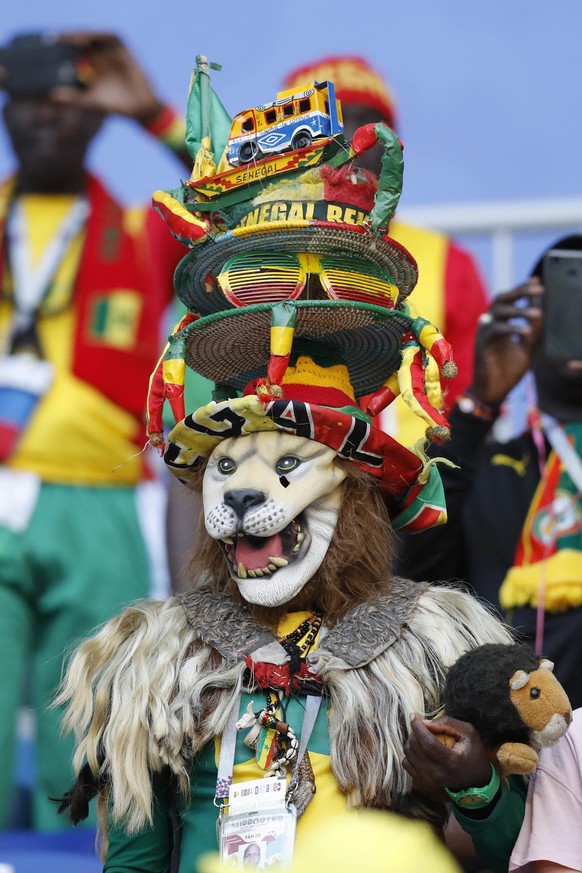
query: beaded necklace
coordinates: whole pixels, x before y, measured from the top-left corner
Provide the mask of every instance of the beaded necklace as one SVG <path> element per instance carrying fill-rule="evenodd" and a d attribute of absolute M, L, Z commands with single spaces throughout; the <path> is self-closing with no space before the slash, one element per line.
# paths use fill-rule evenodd
<path fill-rule="evenodd" d="M 304 661 L 320 630 L 322 623 L 322 615 L 317 613 L 305 620 L 293 631 L 278 640 L 290 657 L 290 671 L 292 675 L 299 670 L 301 662 Z"/>
<path fill-rule="evenodd" d="M 285 665 L 287 677 L 286 687 L 276 686 L 266 686 L 267 706 L 257 712 L 253 711 L 253 703 L 250 703 L 245 714 L 237 723 L 237 729 L 251 728 L 244 741 L 247 746 L 256 751 L 257 761 L 261 767 L 277 774 L 283 774 L 288 766 L 296 757 L 298 744 L 294 731 L 286 720 L 286 708 L 285 696 L 291 692 L 292 686 L 291 681 L 295 674 L 304 673 L 307 668 L 305 659 L 316 639 L 322 625 L 322 614 L 314 614 L 306 619 L 293 631 L 278 640 L 290 657 L 289 663 Z"/>

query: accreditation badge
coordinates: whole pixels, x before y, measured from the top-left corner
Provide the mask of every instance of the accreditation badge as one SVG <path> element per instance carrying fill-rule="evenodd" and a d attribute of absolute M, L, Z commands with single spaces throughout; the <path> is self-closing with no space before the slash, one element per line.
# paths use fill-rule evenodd
<path fill-rule="evenodd" d="M 288 866 L 292 862 L 296 827 L 296 812 L 294 807 L 286 805 L 287 781 L 285 777 L 266 777 L 266 778 L 237 783 L 230 786 L 228 812 L 222 816 L 219 825 L 219 845 L 222 864 L 234 868 L 250 867 L 265 869 L 273 865 Z"/>

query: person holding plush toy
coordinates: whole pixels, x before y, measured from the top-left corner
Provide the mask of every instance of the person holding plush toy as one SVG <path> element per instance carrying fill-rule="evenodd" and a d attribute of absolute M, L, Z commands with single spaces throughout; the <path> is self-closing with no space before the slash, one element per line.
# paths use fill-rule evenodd
<path fill-rule="evenodd" d="M 449 796 L 458 823 L 472 838 L 478 853 L 487 858 L 488 866 L 497 873 L 504 873 L 523 821 L 526 785 L 522 777 L 532 775 L 520 845 L 526 846 L 525 832 L 532 827 L 532 788 L 539 771 L 547 774 L 546 763 L 556 756 L 559 761 L 575 743 L 569 732 L 573 720 L 570 701 L 554 674 L 551 662 L 534 654 L 526 643 L 510 645 L 485 644 L 464 654 L 448 671 L 443 694 L 444 713 L 431 720 L 413 719 L 411 734 L 406 744 L 404 765 L 416 788 L 430 796 Z M 564 789 L 562 777 L 557 783 L 545 776 L 540 778 L 543 792 L 558 796 Z M 573 796 L 580 798 L 580 773 L 576 766 L 577 775 L 573 775 Z M 547 857 L 572 858 L 572 842 L 565 841 L 568 850 Z M 545 843 L 532 841 L 536 851 Z M 495 831 L 495 841 L 490 840 L 491 828 Z"/>

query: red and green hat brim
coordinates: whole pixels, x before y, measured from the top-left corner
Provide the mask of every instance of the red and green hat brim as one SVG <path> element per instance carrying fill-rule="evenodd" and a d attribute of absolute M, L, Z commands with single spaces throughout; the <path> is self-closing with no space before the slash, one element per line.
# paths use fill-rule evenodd
<path fill-rule="evenodd" d="M 294 346 L 312 343 L 314 348 L 347 366 L 356 397 L 375 392 L 401 364 L 403 336 L 412 329 L 413 318 L 403 311 L 387 309 L 371 304 L 342 301 L 294 301 L 297 315 L 294 330 Z M 270 352 L 270 332 L 273 304 L 256 304 L 210 315 L 193 322 L 180 335 L 185 347 L 185 358 L 189 367 L 214 382 L 241 391 L 253 380 L 264 376 Z"/>

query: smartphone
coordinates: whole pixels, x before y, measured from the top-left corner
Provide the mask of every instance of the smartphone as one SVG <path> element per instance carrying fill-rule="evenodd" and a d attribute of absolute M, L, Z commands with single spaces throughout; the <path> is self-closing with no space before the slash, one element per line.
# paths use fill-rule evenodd
<path fill-rule="evenodd" d="M 582 360 L 582 251 L 572 250 L 552 249 L 545 255 L 542 266 L 542 280 L 545 288 L 542 300 L 542 306 L 544 318 L 543 327 L 543 350 L 547 357 L 556 360 Z"/>
<path fill-rule="evenodd" d="M 85 65 L 81 63 L 82 58 L 78 49 L 49 34 L 36 33 L 17 36 L 10 43 L 0 50 L 0 65 L 5 69 L 5 78 L 1 87 L 13 97 L 26 97 L 45 94 L 55 87 L 64 86 L 82 89 L 85 85 L 83 70 Z"/>

